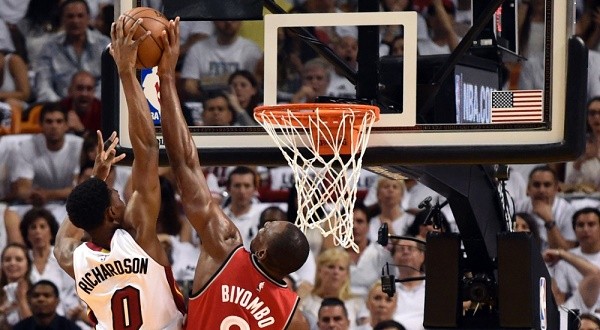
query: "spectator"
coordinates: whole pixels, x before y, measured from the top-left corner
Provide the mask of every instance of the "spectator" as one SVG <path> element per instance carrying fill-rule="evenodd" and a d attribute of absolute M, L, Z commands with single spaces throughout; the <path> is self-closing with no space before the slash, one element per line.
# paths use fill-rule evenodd
<path fill-rule="evenodd" d="M 222 89 L 226 88 L 229 75 L 237 70 L 247 70 L 253 72 L 258 62 L 262 57 L 262 52 L 256 44 L 240 36 L 239 32 L 241 21 L 214 21 L 215 35 L 194 44 L 189 50 L 185 58 L 181 72 L 181 76 L 184 80 L 184 91 L 188 99 L 198 99 L 203 96 L 200 86 L 206 90 Z"/>
<path fill-rule="evenodd" d="M 393 319 L 402 323 L 407 329 L 412 330 L 423 329 L 424 308 L 425 294 L 425 280 L 414 280 L 396 284 L 396 293 L 398 301 L 396 310 Z M 411 240 L 399 240 L 393 247 L 392 255 L 398 270 L 398 279 L 401 280 L 408 278 L 418 277 L 423 276 L 423 268 L 425 260 L 424 245 Z"/>
<path fill-rule="evenodd" d="M 258 176 L 254 170 L 245 166 L 238 166 L 228 175 L 227 190 L 230 196 L 230 203 L 222 210 L 225 214 L 235 225 L 238 229 L 240 233 L 245 247 L 248 248 L 251 241 L 256 236 L 260 213 L 265 208 L 259 203 L 255 199 L 259 182 Z"/>
<path fill-rule="evenodd" d="M 315 58 L 305 63 L 302 72 L 302 78 L 303 84 L 299 90 L 292 96 L 291 103 L 311 103 L 316 102 L 316 98 L 319 96 L 325 96 L 331 79 L 331 67 L 328 62 L 321 58 Z"/>
<path fill-rule="evenodd" d="M 570 191 L 579 191 L 589 193 L 600 191 L 600 96 L 595 96 L 587 104 L 587 117 L 588 135 L 586 141 L 586 146 L 584 154 L 572 162 L 567 163 L 567 175 L 565 183 L 568 187 L 564 187 Z"/>
<path fill-rule="evenodd" d="M 558 303 L 564 302 L 568 298 L 566 304 L 571 308 L 580 308 L 583 312 L 590 311 L 594 312 L 596 308 L 600 308 L 600 300 L 598 294 L 600 291 L 600 211 L 595 208 L 584 208 L 575 212 L 572 218 L 572 227 L 577 238 L 578 247 L 565 251 L 561 249 L 551 249 L 544 253 L 544 257 L 553 264 L 558 260 L 564 260 L 566 263 L 559 262 L 555 267 L 554 274 L 558 290 Z M 593 281 L 595 272 L 596 291 L 593 295 L 590 289 L 578 290 L 578 287 L 583 284 L 584 277 L 588 277 L 591 272 Z M 578 257 L 582 258 L 593 266 L 586 266 L 581 263 L 576 263 Z M 573 295 L 571 297 L 565 296 L 570 294 Z"/>
<path fill-rule="evenodd" d="M 397 295 L 390 296 L 382 291 L 382 286 L 381 281 L 377 281 L 370 289 L 366 301 L 367 308 L 369 309 L 370 315 L 370 323 L 360 330 L 370 330 L 376 327 L 377 324 L 387 320 L 392 320 L 397 307 Z"/>
<path fill-rule="evenodd" d="M 202 126 L 231 126 L 235 124 L 236 120 L 236 113 L 229 101 L 227 95 L 222 92 L 210 92 L 203 102 L 202 119 Z"/>
<path fill-rule="evenodd" d="M 582 1 L 584 8 L 583 13 L 576 23 L 576 34 L 583 39 L 587 47 L 591 50 L 600 51 L 600 5 L 597 1 L 591 0 Z"/>
<path fill-rule="evenodd" d="M 184 59 L 187 52 L 193 45 L 200 41 L 205 39 L 214 34 L 214 24 L 209 21 L 180 21 L 180 42 L 181 46 L 180 51 L 180 62 Z"/>
<path fill-rule="evenodd" d="M 333 46 L 332 48 L 335 54 L 345 62 L 347 66 L 354 70 L 358 69 L 357 55 L 358 53 L 358 40 L 356 35 L 349 33 L 341 35 L 333 41 Z M 336 67 L 330 72 L 330 81 L 326 93 L 328 96 L 345 98 L 356 98 L 356 87 L 346 77 L 342 75 L 342 71 Z"/>
<path fill-rule="evenodd" d="M 33 315 L 24 319 L 15 325 L 12 330 L 34 330 L 38 329 L 61 330 L 80 330 L 80 327 L 70 320 L 57 314 L 56 310 L 60 301 L 59 294 L 59 290 L 53 282 L 46 280 L 42 280 L 33 284 L 27 295 L 28 301 Z"/>
<path fill-rule="evenodd" d="M 83 139 L 66 133 L 68 129 L 66 112 L 56 103 L 47 103 L 41 110 L 40 118 L 42 133 L 32 135 L 30 139 L 23 140 L 10 159 L 9 170 L 9 177 L 11 184 L 11 195 L 14 200 L 39 206 L 43 205 L 49 202 L 62 203 L 66 199 L 72 188 L 79 170 L 79 162 Z"/>
<path fill-rule="evenodd" d="M 575 236 L 572 224 L 572 217 L 575 211 L 574 207 L 566 200 L 558 195 L 558 181 L 556 173 L 553 169 L 546 165 L 541 165 L 534 168 L 530 173 L 527 188 L 527 192 L 528 198 L 515 202 L 515 212 L 526 212 L 533 216 L 536 220 L 542 242 L 542 250 L 549 248 L 555 248 L 569 249 L 575 246 Z"/>
<path fill-rule="evenodd" d="M 318 310 L 318 319 L 317 324 L 319 330 L 328 330 L 332 329 L 341 330 L 347 330 L 351 329 L 350 325 L 350 321 L 348 317 L 348 312 L 343 301 L 337 298 L 332 297 L 323 299 Z"/>
<path fill-rule="evenodd" d="M 418 50 L 420 55 L 449 54 L 456 48 L 460 40 L 453 26 L 456 9 L 452 1 L 448 0 L 433 0 L 428 7 L 426 20 L 430 30 L 430 39 L 424 39 L 418 40 Z"/>
<path fill-rule="evenodd" d="M 371 219 L 369 226 L 369 239 L 372 241 L 377 241 L 378 231 L 383 223 L 387 223 L 388 227 L 389 233 L 393 235 L 404 235 L 407 229 L 414 220 L 414 216 L 402 210 L 401 205 L 406 188 L 403 180 L 394 180 L 381 177 L 377 184 L 377 203 L 380 209 L 380 213 Z"/>
<path fill-rule="evenodd" d="M 85 71 L 79 71 L 72 76 L 68 91 L 68 96 L 62 99 L 60 103 L 62 108 L 67 109 L 67 123 L 69 128 L 69 132 L 80 136 L 91 133 L 92 136 L 95 137 L 95 132 L 101 128 L 101 101 L 95 96 L 96 80 L 92 73 Z"/>
<path fill-rule="evenodd" d="M 315 285 L 310 295 L 301 298 L 300 307 L 305 314 L 312 315 L 307 319 L 317 319 L 319 307 L 325 298 L 337 298 L 344 302 L 347 310 L 347 316 L 350 322 L 350 329 L 356 329 L 361 325 L 368 323 L 368 313 L 364 299 L 352 295 L 350 291 L 350 285 L 351 281 L 349 269 L 350 265 L 350 258 L 348 254 L 345 250 L 338 248 L 329 248 L 321 253 L 317 259 L 317 267 L 315 281 Z"/>
<path fill-rule="evenodd" d="M 58 229 L 58 224 L 52 213 L 43 208 L 33 208 L 28 211 L 24 215 L 19 228 L 22 236 L 25 240 L 25 243 L 29 250 L 29 256 L 33 264 L 30 275 L 30 280 L 32 284 L 42 280 L 52 281 L 58 288 L 62 299 L 58 306 L 58 314 L 72 318 L 86 318 L 84 311 L 81 307 L 75 291 L 75 283 L 59 266 L 53 254 L 54 244 L 55 239 Z"/>
<path fill-rule="evenodd" d="M 369 219 L 367 215 L 367 209 L 360 202 L 354 205 L 353 214 L 353 228 L 354 242 L 358 247 L 358 252 L 350 247 L 346 248 L 351 260 L 350 267 L 351 290 L 352 294 L 366 299 L 371 288 L 376 281 L 380 279 L 382 269 L 387 263 L 393 264 L 390 252 L 375 241 L 370 240 L 368 236 L 369 232 Z"/>
<path fill-rule="evenodd" d="M 538 226 L 535 219 L 531 215 L 527 213 L 517 213 L 513 215 L 514 221 L 514 232 L 525 232 L 530 233 L 535 242 L 537 242 L 538 246 L 541 252 L 541 241 Z"/>
<path fill-rule="evenodd" d="M 0 262 L 1 273 L 0 280 L 0 286 L 3 290 L 0 290 L 0 327 L 9 329 L 21 320 L 33 315 L 27 301 L 27 292 L 31 284 L 29 280 L 32 264 L 28 256 L 26 247 L 17 243 L 13 243 L 7 245 L 2 251 Z"/>
<path fill-rule="evenodd" d="M 254 126 L 258 124 L 253 118 L 253 111 L 255 107 L 262 103 L 258 82 L 254 74 L 246 70 L 237 70 L 229 76 L 228 83 L 230 88 L 230 92 L 226 94 L 229 98 L 229 102 L 238 115 L 238 122 L 244 126 Z"/>
<path fill-rule="evenodd" d="M 25 40 L 25 44 L 27 56 L 25 59 L 30 65 L 36 59 L 43 48 L 43 46 L 60 28 L 60 5 L 61 0 L 31 0 L 28 7 L 24 18 L 17 23 L 19 29 Z"/>
<path fill-rule="evenodd" d="M 107 37 L 95 30 L 90 30 L 90 10 L 85 0 L 67 0 L 61 3 L 60 11 L 61 23 L 63 30 L 50 38 L 41 51 L 38 58 L 33 60 L 33 68 L 36 73 L 36 83 L 37 101 L 56 101 L 68 96 L 68 90 L 72 76 L 77 72 L 83 70 L 91 72 L 97 80 L 96 96 L 100 97 L 101 55 L 110 41 Z"/>

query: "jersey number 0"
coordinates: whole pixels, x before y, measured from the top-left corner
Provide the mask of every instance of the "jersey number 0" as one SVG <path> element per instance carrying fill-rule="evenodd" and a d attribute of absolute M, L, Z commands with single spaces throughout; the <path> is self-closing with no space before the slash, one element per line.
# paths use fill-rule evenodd
<path fill-rule="evenodd" d="M 118 329 L 131 330 L 136 330 L 140 329 L 143 323 L 140 300 L 140 293 L 138 289 L 131 286 L 128 286 L 115 291 L 111 299 L 111 307 L 113 318 L 113 327 Z"/>

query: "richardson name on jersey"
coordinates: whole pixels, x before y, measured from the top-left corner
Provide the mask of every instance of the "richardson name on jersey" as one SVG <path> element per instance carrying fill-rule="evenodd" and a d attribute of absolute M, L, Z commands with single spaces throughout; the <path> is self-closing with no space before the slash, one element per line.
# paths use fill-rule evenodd
<path fill-rule="evenodd" d="M 148 258 L 127 258 L 122 260 L 117 260 L 112 263 L 102 264 L 93 268 L 80 278 L 77 284 L 82 290 L 88 294 L 90 294 L 95 287 L 102 282 L 114 276 L 128 274 L 147 274 L 148 268 Z"/>
<path fill-rule="evenodd" d="M 222 285 L 222 302 L 227 303 L 234 303 L 247 310 L 248 310 L 257 322 L 258 328 L 263 328 L 273 324 L 275 322 L 274 318 L 270 314 L 270 310 L 268 306 L 263 306 L 266 304 L 258 297 L 254 297 L 253 292 L 236 286 Z"/>

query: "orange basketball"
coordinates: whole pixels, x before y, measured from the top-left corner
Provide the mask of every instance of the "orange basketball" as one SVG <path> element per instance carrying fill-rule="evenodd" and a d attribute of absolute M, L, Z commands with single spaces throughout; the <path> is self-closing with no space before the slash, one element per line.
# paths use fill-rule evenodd
<path fill-rule="evenodd" d="M 139 44 L 136 66 L 138 69 L 145 68 L 150 68 L 158 65 L 161 56 L 164 49 L 161 37 L 162 31 L 168 29 L 168 20 L 161 12 L 155 9 L 147 7 L 136 7 L 124 13 L 125 18 L 124 23 L 124 31 L 126 34 L 133 25 L 140 17 L 144 20 L 134 34 L 133 39 L 136 39 L 150 31 L 151 33 L 146 39 Z"/>

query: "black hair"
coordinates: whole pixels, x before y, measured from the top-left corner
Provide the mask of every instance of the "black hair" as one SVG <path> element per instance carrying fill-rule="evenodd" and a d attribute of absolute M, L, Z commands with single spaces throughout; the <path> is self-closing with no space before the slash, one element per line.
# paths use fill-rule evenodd
<path fill-rule="evenodd" d="M 369 211 L 362 201 L 357 200 L 354 204 L 353 207 L 353 211 L 360 211 L 364 213 L 367 219 L 367 223 L 370 223 L 371 218 L 369 215 Z"/>
<path fill-rule="evenodd" d="M 248 114 L 253 118 L 253 112 L 254 108 L 260 104 L 262 100 L 261 97 L 261 90 L 255 75 L 251 72 L 247 70 L 238 70 L 229 75 L 228 81 L 228 85 L 231 85 L 234 78 L 240 76 L 244 78 L 249 81 L 252 87 L 256 89 L 256 93 L 252 96 L 248 104 L 248 105 L 245 109 Z"/>
<path fill-rule="evenodd" d="M 48 280 L 42 279 L 32 285 L 29 289 L 27 293 L 27 297 L 31 297 L 35 288 L 42 285 L 50 286 L 55 296 L 58 298 L 60 297 L 58 288 L 54 282 Z"/>
<path fill-rule="evenodd" d="M 281 272 L 287 274 L 294 272 L 301 268 L 306 261 L 309 254 L 310 247 L 307 238 L 301 230 L 292 223 L 286 222 L 284 231 L 280 234 L 274 237 L 268 244 L 268 256 L 270 263 Z M 285 250 L 285 254 L 281 252 Z"/>
<path fill-rule="evenodd" d="M 245 166 L 237 166 L 228 175 L 226 187 L 229 189 L 231 184 L 231 179 L 233 175 L 242 175 L 251 174 L 253 177 L 253 183 L 256 189 L 259 185 L 259 179 L 257 173 L 252 168 Z"/>
<path fill-rule="evenodd" d="M 531 214 L 524 212 L 518 212 L 513 215 L 513 221 L 516 222 L 516 218 L 519 217 L 523 219 L 525 221 L 529 228 L 532 236 L 537 243 L 540 248 L 541 246 L 541 239 L 539 231 L 539 228 L 535 219 Z"/>
<path fill-rule="evenodd" d="M 97 228 L 103 223 L 105 211 L 110 205 L 110 191 L 105 181 L 95 178 L 90 178 L 75 187 L 69 195 L 66 203 L 66 207 L 69 218 L 76 227 L 89 231 Z"/>
<path fill-rule="evenodd" d="M 554 178 L 554 182 L 557 182 L 558 180 L 558 176 L 555 170 L 551 167 L 547 165 L 541 165 L 534 167 L 530 172 L 528 179 L 530 181 L 534 174 L 538 172 L 551 172 Z"/>
<path fill-rule="evenodd" d="M 320 305 L 318 314 L 320 314 L 321 309 L 325 307 L 331 307 L 340 306 L 342 309 L 345 316 L 348 317 L 348 312 L 344 302 L 340 299 L 335 297 L 328 297 L 323 299 Z"/>
<path fill-rule="evenodd" d="M 42 207 L 33 207 L 24 214 L 19 226 L 19 229 L 27 247 L 31 249 L 33 244 L 27 239 L 28 235 L 29 227 L 39 218 L 43 218 L 48 225 L 51 232 L 51 240 L 50 244 L 54 245 L 55 240 L 58 230 L 59 226 L 53 214 L 48 210 Z"/>
<path fill-rule="evenodd" d="M 90 8 L 86 0 L 64 0 L 60 5 L 60 9 L 59 11 L 61 18 L 64 13 L 66 6 L 67 6 L 74 3 L 82 3 L 85 7 L 87 14 L 90 15 Z"/>
<path fill-rule="evenodd" d="M 61 106 L 59 102 L 47 102 L 42 105 L 42 106 L 39 119 L 41 124 L 44 122 L 45 118 L 48 113 L 57 112 L 63 113 L 63 117 L 66 122 L 67 118 L 67 111 Z"/>
<path fill-rule="evenodd" d="M 585 207 L 578 210 L 573 214 L 572 219 L 572 225 L 573 229 L 575 229 L 577 220 L 578 219 L 580 215 L 585 214 L 591 213 L 595 214 L 600 220 L 600 210 L 594 207 Z"/>
<path fill-rule="evenodd" d="M 393 320 L 386 320 L 378 323 L 373 327 L 373 330 L 385 330 L 391 328 L 395 329 L 396 330 L 405 330 L 404 326 L 398 322 Z"/>
<path fill-rule="evenodd" d="M 232 116 L 231 123 L 228 123 L 231 125 L 235 123 L 237 119 L 236 111 L 235 111 L 230 102 L 228 97 L 223 90 L 212 90 L 206 92 L 206 96 L 202 101 L 203 111 L 206 111 L 207 107 L 207 101 L 219 98 L 223 98 L 226 102 L 228 111 L 230 111 Z"/>

